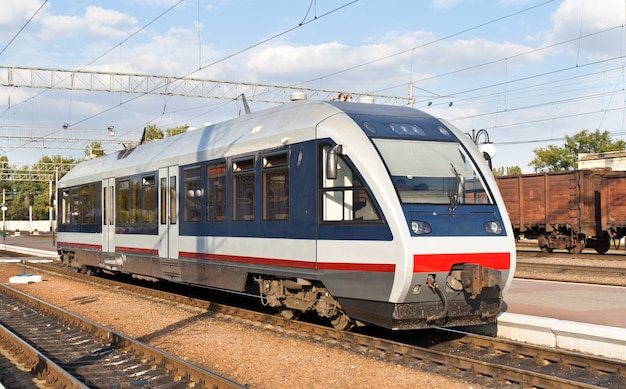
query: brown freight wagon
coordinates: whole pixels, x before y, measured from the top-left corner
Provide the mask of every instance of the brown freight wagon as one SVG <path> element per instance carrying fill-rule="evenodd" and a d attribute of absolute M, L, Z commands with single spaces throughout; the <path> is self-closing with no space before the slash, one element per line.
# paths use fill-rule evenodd
<path fill-rule="evenodd" d="M 503 197 L 517 238 L 521 235 L 530 239 L 537 239 L 540 249 L 545 252 L 550 252 L 556 249 L 565 249 L 572 253 L 580 253 L 584 247 L 592 248 L 602 254 L 609 250 L 612 239 L 619 240 L 626 234 L 626 171 L 597 170 L 578 170 L 497 177 L 498 186 Z"/>

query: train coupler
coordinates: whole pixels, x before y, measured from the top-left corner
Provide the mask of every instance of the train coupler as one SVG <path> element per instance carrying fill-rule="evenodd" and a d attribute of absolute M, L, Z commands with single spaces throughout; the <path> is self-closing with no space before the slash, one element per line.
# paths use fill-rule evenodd
<path fill-rule="evenodd" d="M 470 298 L 474 299 L 481 294 L 483 288 L 495 287 L 501 285 L 502 280 L 502 276 L 501 272 L 492 268 L 485 267 L 479 264 L 464 264 L 459 268 L 453 269 L 450 273 L 447 280 L 447 285 L 454 290 L 464 290 L 470 294 Z"/>

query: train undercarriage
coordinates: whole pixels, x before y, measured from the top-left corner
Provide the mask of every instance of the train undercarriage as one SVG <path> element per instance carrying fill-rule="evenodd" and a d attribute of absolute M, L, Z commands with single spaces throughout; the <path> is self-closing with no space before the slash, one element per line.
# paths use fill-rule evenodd
<path fill-rule="evenodd" d="M 354 327 L 357 323 L 346 314 L 337 300 L 322 286 L 313 285 L 310 281 L 299 278 L 297 280 L 279 279 L 269 279 L 255 278 L 255 282 L 259 284 L 259 290 L 261 301 L 264 306 L 277 307 L 280 311 L 282 316 L 288 319 L 295 319 L 299 316 L 301 312 L 311 311 L 315 311 L 320 317 L 329 318 L 334 328 L 341 330 L 348 330 Z"/>
<path fill-rule="evenodd" d="M 502 298 L 500 291 L 501 275 L 499 271 L 478 265 L 466 264 L 452 269 L 445 280 L 445 285 L 439 286 L 431 274 L 426 282 L 427 289 L 433 296 L 422 301 L 409 303 L 394 303 L 346 298 L 335 298 L 320 281 L 313 281 L 301 278 L 281 278 L 264 274 L 248 274 L 247 289 L 248 293 L 258 293 L 262 305 L 276 309 L 285 319 L 297 319 L 302 313 L 311 312 L 329 320 L 331 325 L 337 330 L 349 330 L 366 322 L 388 328 L 405 330 L 430 327 L 443 324 L 450 326 L 478 325 L 492 322 L 501 308 Z M 115 275 L 123 273 L 138 279 L 150 281 L 168 281 L 163 275 L 153 274 L 144 274 L 140 271 L 124 271 L 124 262 L 121 258 L 114 263 L 112 259 L 102 258 L 102 254 L 97 254 L 90 252 L 64 250 L 59 253 L 62 264 L 85 274 L 105 273 Z M 185 278 L 180 278 L 177 282 L 186 283 Z M 215 287 L 206 283 L 199 283 L 206 286 Z"/>
<path fill-rule="evenodd" d="M 584 248 L 594 249 L 597 253 L 602 254 L 606 253 L 611 247 L 611 241 L 619 240 L 624 235 L 617 237 L 603 231 L 597 236 L 588 236 L 582 233 L 577 233 L 569 226 L 561 226 L 555 225 L 551 231 L 547 232 L 542 229 L 529 229 L 524 232 L 524 237 L 531 239 L 537 239 L 538 246 L 543 253 L 550 253 L 555 250 L 566 250 L 571 254 L 578 254 L 582 252 Z"/>

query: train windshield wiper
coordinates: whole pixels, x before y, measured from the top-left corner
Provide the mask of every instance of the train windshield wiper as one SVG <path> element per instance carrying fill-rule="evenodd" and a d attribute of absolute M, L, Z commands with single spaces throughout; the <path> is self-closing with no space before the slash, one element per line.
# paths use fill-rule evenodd
<path fill-rule="evenodd" d="M 461 183 L 461 179 L 460 175 L 455 167 L 453 163 L 450 163 L 451 169 L 455 177 L 456 181 L 456 187 L 454 193 L 450 194 L 448 194 L 448 196 L 450 200 L 450 206 L 448 210 L 453 211 L 457 208 L 458 204 L 458 194 Z"/>

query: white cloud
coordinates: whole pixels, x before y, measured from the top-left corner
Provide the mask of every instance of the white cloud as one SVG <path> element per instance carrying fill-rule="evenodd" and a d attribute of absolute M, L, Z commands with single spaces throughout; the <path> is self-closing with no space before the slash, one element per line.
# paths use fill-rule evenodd
<path fill-rule="evenodd" d="M 431 6 L 435 9 L 445 9 L 454 8 L 464 0 L 431 0 Z"/>
<path fill-rule="evenodd" d="M 42 2 L 38 0 L 24 0 L 20 1 L 10 0 L 0 0 L 0 8 L 3 12 L 0 12 L 0 28 L 3 30 L 7 30 L 12 29 L 17 26 L 21 26 L 25 24 L 39 8 Z"/>
<path fill-rule="evenodd" d="M 45 29 L 42 38 L 51 40 L 55 39 L 71 37 L 78 39 L 82 39 L 86 37 L 109 41 L 117 39 L 123 39 L 136 29 L 137 21 L 134 17 L 118 11 L 90 5 L 85 10 L 84 14 L 79 16 L 61 15 L 47 15 L 41 22 Z"/>
<path fill-rule="evenodd" d="M 547 36 L 548 43 L 557 43 L 569 40 L 574 40 L 569 46 L 569 50 L 578 52 L 583 51 L 588 53 L 594 57 L 600 57 L 613 56 L 622 49 L 623 42 L 615 37 L 623 37 L 623 27 L 626 3 L 622 0 L 564 0 L 553 14 L 551 18 L 553 22 L 553 28 Z M 613 29 L 612 32 L 602 33 L 582 39 L 586 35 L 598 33 L 608 29 Z"/>

